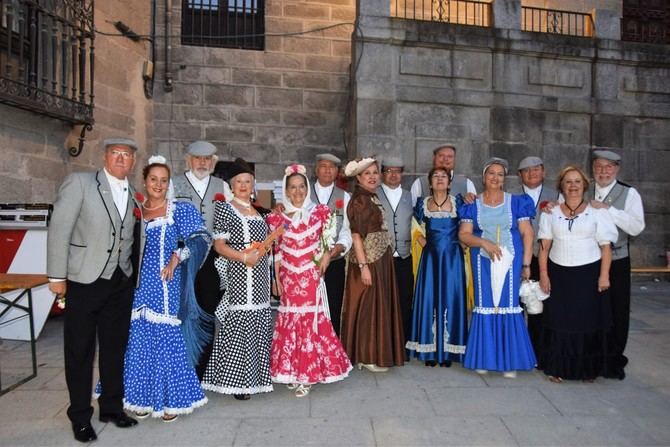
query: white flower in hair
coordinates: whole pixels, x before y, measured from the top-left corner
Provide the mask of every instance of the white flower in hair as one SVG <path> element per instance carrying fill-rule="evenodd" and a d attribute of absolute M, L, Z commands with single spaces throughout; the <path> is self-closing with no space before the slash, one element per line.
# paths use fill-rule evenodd
<path fill-rule="evenodd" d="M 166 165 L 167 161 L 165 157 L 161 155 L 153 155 L 148 159 L 147 163 L 148 165 L 155 164 L 162 164 Z"/>

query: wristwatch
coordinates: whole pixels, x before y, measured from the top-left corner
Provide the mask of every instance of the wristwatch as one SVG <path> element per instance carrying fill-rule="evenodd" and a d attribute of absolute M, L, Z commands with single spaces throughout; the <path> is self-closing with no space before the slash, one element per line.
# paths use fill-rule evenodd
<path fill-rule="evenodd" d="M 360 269 L 362 270 L 365 265 L 366 267 L 367 263 L 358 263 L 359 270 Z"/>

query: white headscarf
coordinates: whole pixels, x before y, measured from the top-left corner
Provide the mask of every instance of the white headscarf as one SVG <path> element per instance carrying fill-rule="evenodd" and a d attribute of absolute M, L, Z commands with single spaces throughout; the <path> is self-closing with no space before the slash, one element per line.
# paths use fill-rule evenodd
<path fill-rule="evenodd" d="M 285 169 L 285 175 L 282 184 L 282 192 L 284 199 L 285 214 L 287 215 L 294 214 L 291 218 L 293 226 L 297 226 L 301 221 L 306 224 L 307 224 L 312 211 L 314 207 L 314 204 L 311 200 L 311 193 L 310 184 L 306 174 L 306 170 L 304 166 L 299 164 L 292 164 Z M 289 176 L 293 175 L 297 174 L 302 176 L 305 182 L 306 188 L 306 197 L 301 207 L 297 207 L 292 204 L 286 193 L 287 180 Z"/>

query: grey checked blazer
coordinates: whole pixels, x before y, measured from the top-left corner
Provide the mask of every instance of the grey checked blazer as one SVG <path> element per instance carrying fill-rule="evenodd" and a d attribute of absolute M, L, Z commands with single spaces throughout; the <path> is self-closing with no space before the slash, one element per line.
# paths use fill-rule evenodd
<path fill-rule="evenodd" d="M 115 206 L 109 183 L 103 171 L 99 171 L 89 173 L 73 173 L 66 178 L 60 188 L 54 207 L 48 231 L 47 254 L 47 274 L 50 279 L 67 279 L 80 283 L 89 284 L 100 278 L 109 279 L 118 265 L 129 278 L 133 273 L 131 255 L 133 244 L 133 232 L 136 220 L 133 209 L 138 208 L 141 212 L 141 205 L 135 200 L 133 187 L 129 187 L 128 207 L 122 217 Z M 143 225 L 140 225 L 139 257 L 137 265 L 141 265 L 145 237 Z M 139 271 L 136 279 L 139 284 Z"/>

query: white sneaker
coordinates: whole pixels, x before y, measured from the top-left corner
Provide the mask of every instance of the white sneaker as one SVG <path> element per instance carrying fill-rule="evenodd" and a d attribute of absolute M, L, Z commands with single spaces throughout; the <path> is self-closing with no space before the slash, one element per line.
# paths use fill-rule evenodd
<path fill-rule="evenodd" d="M 503 377 L 513 379 L 517 377 L 517 372 L 513 370 L 514 371 L 507 371 L 503 372 Z"/>

